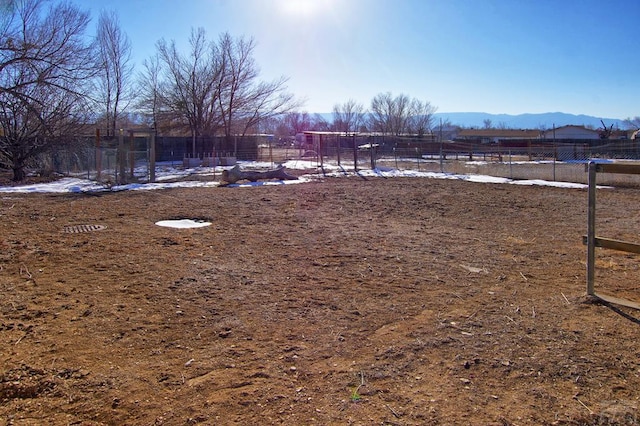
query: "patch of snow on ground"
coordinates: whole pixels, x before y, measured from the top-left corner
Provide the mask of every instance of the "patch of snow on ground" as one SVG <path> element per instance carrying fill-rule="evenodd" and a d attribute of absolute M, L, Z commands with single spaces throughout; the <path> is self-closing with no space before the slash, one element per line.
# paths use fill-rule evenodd
<path fill-rule="evenodd" d="M 97 192 L 106 190 L 106 187 L 102 184 L 85 179 L 73 178 L 63 178 L 56 181 L 48 183 L 34 184 L 18 186 L 0 187 L 0 192 L 14 193 L 72 193 L 93 192 Z"/>
<path fill-rule="evenodd" d="M 364 169 L 357 172 L 332 163 L 325 163 L 320 167 L 318 161 L 300 160 L 289 160 L 281 165 L 289 169 L 306 170 L 313 170 L 313 173 L 300 176 L 298 180 L 245 182 L 226 185 L 228 187 L 250 187 L 295 184 L 306 183 L 315 180 L 330 177 L 353 177 L 366 178 L 370 177 L 399 178 L 405 177 L 441 179 L 453 179 L 481 183 L 527 185 L 539 185 L 566 188 L 588 188 L 585 184 L 539 180 L 514 180 L 507 178 L 483 175 L 442 173 L 411 170 L 399 170 L 387 166 L 374 169 Z M 188 180 L 189 176 L 205 176 L 220 175 L 223 170 L 228 170 L 232 166 L 216 167 L 215 169 L 203 167 L 183 169 L 180 163 L 159 163 L 156 168 L 156 183 L 135 183 L 108 187 L 103 184 L 85 179 L 66 177 L 53 182 L 47 183 L 16 186 L 0 187 L 0 192 L 7 193 L 81 193 L 111 191 L 144 190 L 154 190 L 176 188 L 217 187 L 221 183 L 217 181 Z M 243 161 L 238 163 L 242 169 L 269 169 L 277 165 L 269 162 L 251 162 Z M 178 182 L 167 182 L 167 180 L 186 179 Z"/>
<path fill-rule="evenodd" d="M 179 220 L 165 220 L 156 222 L 155 224 L 162 227 L 168 227 L 180 229 L 198 228 L 203 227 L 210 226 L 211 224 L 210 222 L 188 219 L 181 219 Z"/>

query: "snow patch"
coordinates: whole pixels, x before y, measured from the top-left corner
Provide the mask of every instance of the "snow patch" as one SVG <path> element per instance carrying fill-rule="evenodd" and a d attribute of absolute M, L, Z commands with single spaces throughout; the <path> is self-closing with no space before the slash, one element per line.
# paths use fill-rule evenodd
<path fill-rule="evenodd" d="M 167 227 L 181 229 L 199 228 L 209 226 L 212 224 L 206 221 L 189 219 L 180 219 L 178 220 L 165 220 L 156 222 L 155 224 L 162 227 Z"/>

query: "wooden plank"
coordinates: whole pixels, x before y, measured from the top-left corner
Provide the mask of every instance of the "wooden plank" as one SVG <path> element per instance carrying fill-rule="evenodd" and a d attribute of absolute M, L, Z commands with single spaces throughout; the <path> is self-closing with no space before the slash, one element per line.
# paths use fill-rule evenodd
<path fill-rule="evenodd" d="M 635 309 L 640 310 L 640 303 L 639 303 L 625 299 L 618 298 L 614 296 L 599 294 L 601 293 L 594 293 L 594 296 L 606 302 Z"/>
<path fill-rule="evenodd" d="M 596 163 L 596 172 L 607 173 L 634 174 L 640 174 L 640 164 L 603 163 Z"/>
<path fill-rule="evenodd" d="M 640 244 L 605 238 L 595 237 L 595 243 L 596 247 L 600 247 L 605 248 L 621 251 L 633 253 L 640 254 Z"/>
<path fill-rule="evenodd" d="M 640 254 L 640 244 L 599 237 L 595 237 L 595 246 L 598 247 L 611 249 L 639 254 Z M 584 235 L 583 238 L 583 244 L 588 246 L 588 236 Z"/>

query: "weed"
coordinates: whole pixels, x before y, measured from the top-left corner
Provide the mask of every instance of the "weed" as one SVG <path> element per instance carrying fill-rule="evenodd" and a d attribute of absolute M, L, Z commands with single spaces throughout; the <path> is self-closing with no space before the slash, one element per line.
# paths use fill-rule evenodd
<path fill-rule="evenodd" d="M 358 386 L 352 390 L 350 398 L 352 402 L 356 402 L 360 400 L 361 400 L 361 396 L 358 392 L 360 386 Z"/>
<path fill-rule="evenodd" d="M 361 400 L 361 395 L 359 394 L 359 390 L 364 384 L 364 374 L 361 370 L 360 375 L 360 384 L 352 390 L 350 398 L 352 402 L 356 402 Z"/>

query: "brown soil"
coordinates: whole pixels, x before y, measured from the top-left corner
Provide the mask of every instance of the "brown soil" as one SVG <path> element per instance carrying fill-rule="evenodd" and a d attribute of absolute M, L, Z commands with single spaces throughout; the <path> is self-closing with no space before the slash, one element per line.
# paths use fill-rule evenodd
<path fill-rule="evenodd" d="M 298 185 L 129 192 L 81 195 L 0 194 L 0 424 L 167 425 L 202 424 L 306 425 L 593 424 L 637 424 L 640 389 L 640 312 L 596 302 L 585 297 L 586 250 L 581 241 L 586 227 L 587 200 L 585 190 L 484 184 L 426 179 L 358 179 L 352 177 Z M 599 190 L 599 233 L 633 241 L 639 225 L 640 191 L 631 189 Z M 637 256 L 598 250 L 597 289 L 632 299 L 639 283 Z M 173 218 L 211 219 L 212 227 L 185 230 L 159 227 L 154 222 Z M 107 229 L 76 233 L 63 232 L 71 225 L 104 225 Z"/>

